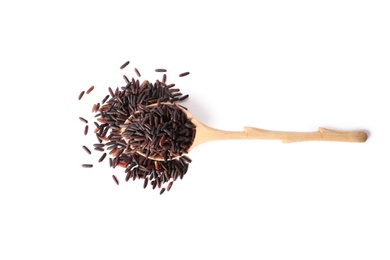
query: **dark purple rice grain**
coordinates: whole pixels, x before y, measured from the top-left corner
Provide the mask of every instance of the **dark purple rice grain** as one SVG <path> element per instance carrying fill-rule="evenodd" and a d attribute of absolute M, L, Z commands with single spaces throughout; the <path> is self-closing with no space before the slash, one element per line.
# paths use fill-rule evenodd
<path fill-rule="evenodd" d="M 140 77 L 141 77 L 141 75 L 137 68 L 134 68 L 134 70 L 137 76 Z"/>
<path fill-rule="evenodd" d="M 95 147 L 94 150 L 102 152 L 104 152 L 104 149 L 100 147 Z"/>
<path fill-rule="evenodd" d="M 110 141 L 106 143 L 105 142 L 105 146 L 108 146 L 106 147 L 113 145 L 117 143 L 116 141 Z"/>
<path fill-rule="evenodd" d="M 110 86 L 108 89 L 111 96 L 114 97 L 115 95 L 112 89 L 111 88 Z"/>
<path fill-rule="evenodd" d="M 120 69 L 124 69 L 130 62 L 131 61 L 126 61 L 122 66 L 121 64 Z"/>
<path fill-rule="evenodd" d="M 189 163 L 193 162 L 192 161 L 188 156 L 184 155 L 182 156 L 183 160 L 184 160 Z"/>
<path fill-rule="evenodd" d="M 148 178 L 145 178 L 143 188 L 145 189 L 147 187 L 148 183 Z"/>
<path fill-rule="evenodd" d="M 94 89 L 94 86 L 92 86 L 86 91 L 86 95 L 87 94 L 91 93 Z"/>
<path fill-rule="evenodd" d="M 167 191 L 171 191 L 170 190 L 173 184 L 173 181 L 172 181 L 168 184 L 167 189 Z"/>
<path fill-rule="evenodd" d="M 96 106 L 96 110 L 95 108 L 96 112 L 99 111 L 100 105 L 100 103 L 97 103 Z"/>
<path fill-rule="evenodd" d="M 188 75 L 191 73 L 189 72 L 185 72 L 180 74 L 179 73 L 179 77 L 183 77 Z"/>
<path fill-rule="evenodd" d="M 177 97 L 182 96 L 182 93 L 178 92 L 172 95 L 173 98 Z"/>
<path fill-rule="evenodd" d="M 84 131 L 84 135 L 87 135 L 88 133 L 88 125 L 86 125 Z"/>
<path fill-rule="evenodd" d="M 79 95 L 78 98 L 80 101 L 83 96 L 85 92 L 86 91 L 82 91 Z"/>
<path fill-rule="evenodd" d="M 128 181 L 131 177 L 131 172 L 129 172 L 131 171 L 127 172 L 125 180 L 127 183 Z"/>
<path fill-rule="evenodd" d="M 105 95 L 107 96 L 102 100 L 102 104 L 104 104 L 107 100 L 109 97 L 109 95 Z"/>
<path fill-rule="evenodd" d="M 154 72 L 167 72 L 167 70 L 166 69 L 159 68 L 154 70 L 156 71 Z"/>
<path fill-rule="evenodd" d="M 91 164 L 82 164 L 82 167 L 85 168 L 91 168 L 94 166 Z"/>
<path fill-rule="evenodd" d="M 102 162 L 105 158 L 107 154 L 105 152 L 100 158 L 98 161 L 99 163 Z"/>
<path fill-rule="evenodd" d="M 187 95 L 185 95 L 179 98 L 179 101 L 182 101 L 188 98 L 189 97 L 188 93 Z"/>
<path fill-rule="evenodd" d="M 123 77 L 126 82 L 126 84 L 130 84 L 130 82 L 126 75 L 123 75 Z"/>
<path fill-rule="evenodd" d="M 184 106 L 180 105 L 177 105 L 180 107 L 186 110 L 188 110 L 188 108 Z"/>
<path fill-rule="evenodd" d="M 191 123 L 185 123 L 185 125 L 186 127 L 194 129 L 195 127 L 196 126 Z"/>
<path fill-rule="evenodd" d="M 167 75 L 165 74 L 163 74 L 162 81 L 162 83 L 166 83 L 167 77 Z"/>
<path fill-rule="evenodd" d="M 100 138 L 98 134 L 96 134 L 97 140 L 98 138 L 99 143 L 102 143 L 102 139 Z"/>
<path fill-rule="evenodd" d="M 86 146 L 82 146 L 83 149 L 89 154 L 91 154 L 91 152 Z"/>
<path fill-rule="evenodd" d="M 110 167 L 113 167 L 113 159 L 111 158 L 109 158 L 109 163 Z"/>
<path fill-rule="evenodd" d="M 112 161 L 113 168 L 115 168 L 117 166 L 118 162 L 118 158 L 115 157 Z"/>
<path fill-rule="evenodd" d="M 82 117 L 79 117 L 80 121 L 85 122 L 83 123 L 88 123 L 88 121 Z"/>
<path fill-rule="evenodd" d="M 112 175 L 112 177 L 116 184 L 119 185 L 119 182 L 116 176 L 114 175 Z"/>
<path fill-rule="evenodd" d="M 166 188 L 162 188 L 160 192 L 160 196 L 161 195 L 164 193 L 165 189 Z"/>

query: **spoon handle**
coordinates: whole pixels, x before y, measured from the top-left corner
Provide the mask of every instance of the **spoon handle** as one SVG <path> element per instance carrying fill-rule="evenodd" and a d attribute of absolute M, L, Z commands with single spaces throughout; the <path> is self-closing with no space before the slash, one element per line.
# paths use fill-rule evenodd
<path fill-rule="evenodd" d="M 367 139 L 367 133 L 363 131 L 342 131 L 318 127 L 318 131 L 314 132 L 296 132 L 274 131 L 266 130 L 250 127 L 245 127 L 244 130 L 248 137 L 257 137 L 266 139 L 271 140 L 280 140 L 284 143 L 298 142 L 307 141 L 327 141 L 350 142 L 365 142 Z"/>
<path fill-rule="evenodd" d="M 323 128 L 319 128 L 317 132 L 297 132 L 277 131 L 267 130 L 251 127 L 244 127 L 244 131 L 241 132 L 237 131 L 226 131 L 215 129 L 210 127 L 204 126 L 202 138 L 194 145 L 197 145 L 206 142 L 216 140 L 240 140 L 247 139 L 270 140 L 280 140 L 284 143 L 311 141 L 327 141 L 350 142 L 365 142 L 367 139 L 367 133 L 363 131 L 341 131 Z"/>

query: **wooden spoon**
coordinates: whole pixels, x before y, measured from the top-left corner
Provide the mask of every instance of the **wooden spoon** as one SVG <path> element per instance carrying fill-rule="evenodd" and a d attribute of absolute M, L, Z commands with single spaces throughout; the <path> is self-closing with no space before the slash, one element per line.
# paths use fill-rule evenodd
<path fill-rule="evenodd" d="M 277 131 L 267 130 L 251 127 L 244 127 L 244 131 L 226 131 L 213 128 L 206 125 L 200 122 L 191 115 L 188 111 L 177 106 L 177 108 L 181 109 L 196 127 L 196 134 L 193 142 L 189 150 L 190 151 L 197 146 L 210 141 L 223 140 L 280 140 L 284 143 L 300 142 L 307 141 L 327 141 L 350 142 L 365 142 L 368 137 L 366 132 L 362 131 L 341 131 L 318 127 L 318 131 L 312 132 L 299 132 Z M 147 158 L 158 161 L 164 161 L 163 157 L 149 157 Z M 132 117 L 131 115 L 124 124 L 128 124 Z M 141 156 L 146 156 L 144 153 L 137 151 Z M 153 104 L 146 107 L 152 107 L 158 104 Z M 170 103 L 162 103 L 160 104 L 173 105 Z M 178 156 L 171 159 L 176 159 L 181 156 Z M 126 129 L 122 128 L 122 133 Z M 126 138 L 125 142 L 129 142 Z"/>

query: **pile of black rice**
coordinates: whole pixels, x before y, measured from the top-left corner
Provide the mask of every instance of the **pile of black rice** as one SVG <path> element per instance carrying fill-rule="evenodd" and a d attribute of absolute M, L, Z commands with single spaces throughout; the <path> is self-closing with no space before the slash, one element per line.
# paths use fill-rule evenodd
<path fill-rule="evenodd" d="M 186 99 L 189 95 L 183 95 L 175 85 L 166 83 L 166 69 L 156 69 L 155 72 L 163 72 L 162 80 L 157 80 L 153 83 L 145 80 L 141 83 L 138 78 L 129 80 L 124 74 L 125 85 L 116 89 L 108 88 L 108 93 L 101 101 L 93 105 L 92 111 L 95 115 L 94 130 L 98 143 L 93 144 L 95 151 L 102 153 L 98 161 L 103 162 L 108 154 L 108 162 L 110 167 L 116 168 L 117 166 L 125 168 L 125 181 L 134 180 L 143 180 L 143 187 L 147 188 L 149 181 L 151 187 L 160 189 L 160 194 L 171 189 L 173 182 L 184 177 L 188 170 L 188 165 L 192 160 L 185 155 L 193 142 L 196 132 L 196 128 L 181 110 L 186 108 L 177 103 Z M 84 133 L 86 136 L 89 130 L 88 121 L 82 117 L 78 118 L 85 124 Z M 93 86 L 86 91 L 82 91 L 79 96 L 79 100 L 86 94 L 90 94 L 94 88 Z M 92 168 L 94 164 L 82 164 L 83 168 Z M 112 175 L 114 182 L 119 185 L 118 176 Z M 119 69 L 123 69 L 131 63 L 127 61 Z M 93 153 L 88 147 L 82 147 L 89 154 Z M 139 78 L 141 75 L 137 68 L 133 69 Z M 190 72 L 183 72 L 178 77 L 186 76 Z M 155 160 L 149 158 L 161 158 L 161 160 Z"/>

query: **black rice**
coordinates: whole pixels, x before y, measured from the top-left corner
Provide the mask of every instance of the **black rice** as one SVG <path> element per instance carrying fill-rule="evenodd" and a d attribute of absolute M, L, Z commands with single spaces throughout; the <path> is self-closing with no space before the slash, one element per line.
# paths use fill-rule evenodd
<path fill-rule="evenodd" d="M 94 166 L 91 164 L 82 164 L 82 167 L 85 168 L 91 168 Z"/>
<path fill-rule="evenodd" d="M 102 140 L 98 134 L 96 134 L 97 140 L 98 138 L 99 143 L 102 143 Z"/>
<path fill-rule="evenodd" d="M 111 96 L 114 97 L 115 95 L 110 86 L 108 89 Z"/>
<path fill-rule="evenodd" d="M 80 121 L 85 122 L 83 123 L 88 123 L 88 121 L 82 117 L 79 117 Z"/>
<path fill-rule="evenodd" d="M 102 104 L 104 104 L 107 100 L 109 97 L 109 95 L 106 95 L 104 99 L 102 100 Z"/>
<path fill-rule="evenodd" d="M 78 98 L 80 101 L 83 96 L 85 92 L 86 91 L 82 91 L 79 95 Z"/>
<path fill-rule="evenodd" d="M 185 72 L 180 74 L 179 73 L 179 77 L 183 77 L 188 75 L 191 73 L 189 72 Z"/>
<path fill-rule="evenodd" d="M 130 62 L 131 61 L 126 61 L 122 66 L 121 64 L 120 69 L 124 69 Z"/>
<path fill-rule="evenodd" d="M 167 191 L 171 191 L 170 190 L 173 184 L 173 181 L 172 181 L 168 184 L 167 189 Z"/>
<path fill-rule="evenodd" d="M 126 84 L 129 84 L 130 82 L 126 75 L 123 75 L 123 77 L 126 82 Z"/>
<path fill-rule="evenodd" d="M 137 68 L 134 68 L 134 70 L 137 76 L 140 77 L 141 77 L 141 75 Z"/>
<path fill-rule="evenodd" d="M 102 162 L 105 158 L 107 154 L 105 152 L 100 158 L 98 161 L 99 163 Z"/>
<path fill-rule="evenodd" d="M 128 181 L 131 177 L 131 172 L 129 172 L 131 171 L 127 172 L 125 179 L 126 182 L 128 182 Z"/>
<path fill-rule="evenodd" d="M 82 146 L 83 149 L 89 154 L 91 154 L 91 151 L 89 150 L 90 149 L 85 146 Z"/>
<path fill-rule="evenodd" d="M 193 162 L 192 161 L 188 156 L 184 155 L 182 156 L 183 160 L 184 160 L 189 163 Z"/>
<path fill-rule="evenodd" d="M 166 84 L 167 76 L 165 73 L 161 81 L 150 82 L 146 80 L 141 82 L 137 79 L 124 77 L 125 85 L 114 89 L 108 88 L 109 95 L 104 96 L 101 103 L 94 103 L 93 112 L 97 112 L 95 125 L 96 136 L 99 142 L 93 146 L 95 150 L 104 152 L 97 162 L 102 162 L 109 152 L 109 161 L 110 167 L 123 167 L 126 175 L 125 180 L 127 181 L 131 178 L 135 180 L 143 178 L 145 189 L 150 180 L 151 187 L 161 189 L 161 195 L 166 190 L 170 190 L 174 181 L 183 178 L 187 172 L 190 160 L 186 155 L 194 139 L 196 128 L 181 110 L 182 106 L 175 103 L 187 99 L 189 95 L 183 95 L 178 88 L 174 88 L 175 84 Z M 138 152 L 164 159 L 164 161 L 155 161 L 138 154 Z M 166 69 L 156 69 L 155 72 L 166 72 Z M 140 77 L 139 71 L 134 67 L 135 74 Z M 113 176 L 114 181 L 119 184 L 118 179 Z M 168 106 L 165 102 L 174 104 Z M 85 134 L 89 131 L 87 127 Z M 131 115 L 131 120 L 127 120 Z M 169 184 L 164 189 L 165 184 Z M 175 159 L 176 156 L 182 156 Z"/>
<path fill-rule="evenodd" d="M 144 154 L 148 153 L 151 158 L 158 158 L 171 159 L 178 156 L 181 156 L 188 151 L 192 144 L 195 130 L 195 126 L 191 122 L 185 115 L 177 105 L 169 105 L 162 104 L 146 109 L 139 105 L 140 110 L 136 113 L 133 114 L 128 123 L 126 130 L 122 134 L 124 138 L 128 139 L 132 146 L 132 148 Z M 179 131 L 183 133 L 181 136 L 178 136 Z M 153 123 L 150 122 L 151 117 L 153 119 Z M 149 123 L 145 123 L 148 119 Z"/>
<path fill-rule="evenodd" d="M 94 89 L 94 86 L 92 86 L 86 91 L 86 95 L 87 94 L 91 93 Z"/>
<path fill-rule="evenodd" d="M 116 176 L 114 175 L 112 175 L 112 177 L 116 184 L 119 185 L 119 182 Z"/>
<path fill-rule="evenodd" d="M 179 98 L 179 101 L 181 101 L 186 99 L 190 96 L 188 95 L 189 94 L 185 95 Z"/>
<path fill-rule="evenodd" d="M 84 135 L 87 135 L 88 133 L 88 125 L 86 125 L 84 129 Z"/>

